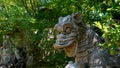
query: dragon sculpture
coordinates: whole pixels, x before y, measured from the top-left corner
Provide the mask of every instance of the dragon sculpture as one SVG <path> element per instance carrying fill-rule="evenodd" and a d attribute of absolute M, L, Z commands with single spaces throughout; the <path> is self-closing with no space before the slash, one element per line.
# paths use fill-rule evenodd
<path fill-rule="evenodd" d="M 79 67 L 80 68 L 120 68 L 120 66 L 116 64 L 118 63 L 117 60 L 119 59 L 114 59 L 112 58 L 108 55 L 104 53 L 104 49 L 98 46 L 98 45 L 101 41 L 101 40 L 98 34 L 93 31 L 90 27 L 86 26 L 86 24 L 82 22 L 82 15 L 79 13 L 74 13 L 74 14 L 63 17 L 59 17 L 59 21 L 58 22 L 55 26 L 54 29 L 55 27 L 56 32 L 58 32 L 58 34 L 56 36 L 56 41 L 54 45 L 53 44 L 54 48 L 63 48 L 68 57 L 73 57 L 75 58 L 75 62 Z M 108 58 L 109 57 L 111 58 Z"/>

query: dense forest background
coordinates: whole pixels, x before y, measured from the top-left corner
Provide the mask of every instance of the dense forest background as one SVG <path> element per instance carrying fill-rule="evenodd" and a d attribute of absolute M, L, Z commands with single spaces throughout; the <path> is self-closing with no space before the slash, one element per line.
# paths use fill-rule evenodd
<path fill-rule="evenodd" d="M 36 67 L 51 68 L 63 68 L 69 60 L 73 60 L 73 58 L 68 58 L 64 53 L 62 50 L 56 50 L 53 48 L 53 44 L 55 40 L 55 33 L 53 28 L 56 23 L 58 22 L 58 18 L 61 16 L 64 16 L 69 15 L 76 12 L 80 12 L 82 14 L 83 18 L 83 22 L 87 24 L 89 26 L 95 31 L 102 37 L 103 37 L 103 41 L 106 41 L 102 44 L 99 45 L 103 47 L 107 50 L 105 51 L 110 53 L 110 55 L 118 55 L 119 57 L 120 37 L 120 0 L 0 0 L 0 44 L 2 47 L 3 37 L 3 36 L 7 34 L 8 35 L 11 37 L 14 42 L 15 46 L 25 47 L 29 48 L 27 49 L 27 53 L 33 56 L 33 63 L 31 66 L 32 68 Z"/>

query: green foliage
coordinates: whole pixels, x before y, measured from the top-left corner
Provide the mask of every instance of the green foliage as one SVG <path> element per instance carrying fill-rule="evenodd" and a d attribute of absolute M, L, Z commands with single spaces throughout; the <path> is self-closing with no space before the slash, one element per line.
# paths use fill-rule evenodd
<path fill-rule="evenodd" d="M 53 26 L 57 23 L 58 17 L 63 16 L 77 12 L 80 12 L 83 16 L 83 21 L 87 24 L 91 26 L 95 26 L 99 28 L 103 34 L 102 37 L 104 37 L 106 42 L 103 44 L 99 44 L 104 47 L 105 47 L 106 50 L 110 50 L 110 54 L 112 55 L 120 53 L 116 50 L 120 47 L 120 2 L 119 0 L 74 0 L 63 0 L 65 1 L 59 0 L 0 0 L 0 45 L 2 45 L 2 36 L 5 34 L 9 34 L 14 40 L 16 45 L 23 46 L 25 45 L 29 47 L 28 52 L 29 53 L 33 55 L 34 59 L 34 65 L 37 66 L 41 66 L 45 67 L 46 66 L 50 67 L 51 66 L 55 68 L 63 68 L 68 61 L 73 59 L 66 57 L 66 56 L 62 50 L 61 53 L 53 48 L 52 46 L 55 41 Z M 18 40 L 21 39 L 22 39 L 22 41 Z"/>

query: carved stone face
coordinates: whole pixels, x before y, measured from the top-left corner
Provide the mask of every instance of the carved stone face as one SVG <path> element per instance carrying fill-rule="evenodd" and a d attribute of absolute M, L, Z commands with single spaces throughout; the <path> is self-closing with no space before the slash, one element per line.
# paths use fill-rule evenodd
<path fill-rule="evenodd" d="M 60 16 L 59 21 L 55 26 L 55 30 L 56 30 L 58 34 L 57 33 L 56 38 L 57 38 L 55 44 L 54 43 L 54 48 L 64 48 L 64 49 L 66 53 L 69 57 L 74 57 L 76 53 L 78 44 L 78 40 L 80 39 L 78 35 L 79 35 L 79 26 L 76 24 L 79 24 L 81 22 L 81 18 L 80 14 L 76 13 L 76 14 L 65 16 L 67 17 L 61 17 Z"/>

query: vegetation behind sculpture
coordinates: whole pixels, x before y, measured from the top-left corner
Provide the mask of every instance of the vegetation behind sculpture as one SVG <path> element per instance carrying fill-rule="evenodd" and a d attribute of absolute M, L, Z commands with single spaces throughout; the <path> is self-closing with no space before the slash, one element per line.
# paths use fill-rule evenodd
<path fill-rule="evenodd" d="M 95 28 L 95 31 L 99 32 L 97 33 L 99 34 L 105 38 L 109 38 L 106 40 L 109 41 L 103 44 L 105 45 L 99 45 L 106 48 L 106 52 L 110 52 L 111 55 L 116 54 L 117 54 L 120 52 L 116 49 L 119 47 L 120 43 L 119 44 L 120 39 L 120 35 L 119 30 L 120 30 L 119 21 L 120 13 L 119 0 L 114 0 L 116 1 L 111 0 L 107 1 L 87 0 L 82 0 L 78 1 L 74 0 L 65 0 L 64 2 L 61 0 L 17 0 L 0 0 L 0 42 L 1 44 L 0 45 L 2 45 L 2 38 L 4 34 L 9 34 L 13 39 L 14 37 L 15 45 L 18 46 L 25 46 L 23 45 L 29 46 L 28 50 L 27 51 L 28 53 L 33 55 L 34 57 L 34 65 L 37 66 L 51 66 L 60 67 L 64 66 L 67 62 L 67 60 L 71 60 L 71 58 L 66 57 L 64 53 L 61 51 L 63 53 L 58 53 L 58 51 L 53 49 L 53 47 L 52 46 L 55 41 L 54 38 L 54 32 L 53 28 L 55 24 L 56 24 L 59 17 L 60 16 L 64 16 L 77 12 L 81 12 L 82 15 L 83 13 L 83 20 L 87 25 L 91 26 L 95 26 L 93 29 Z M 96 27 L 99 28 L 97 31 Z M 49 64 L 45 64 L 49 62 Z"/>

